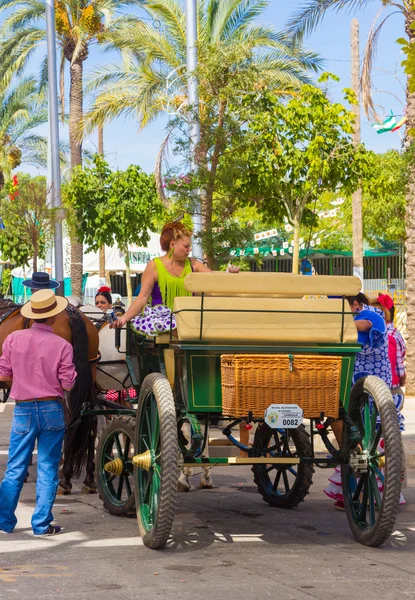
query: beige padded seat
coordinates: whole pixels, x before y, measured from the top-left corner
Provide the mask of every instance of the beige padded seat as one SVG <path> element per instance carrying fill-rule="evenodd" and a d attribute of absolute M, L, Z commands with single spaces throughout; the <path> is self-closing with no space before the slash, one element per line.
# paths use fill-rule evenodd
<path fill-rule="evenodd" d="M 223 342 L 248 342 L 337 343 L 341 343 L 342 314 L 333 314 L 342 310 L 342 299 L 295 299 L 228 297 L 204 297 L 204 309 L 225 309 L 231 312 L 203 313 L 203 340 Z M 200 312 L 179 312 L 176 316 L 178 339 L 185 341 L 199 341 L 200 329 Z M 357 330 L 347 300 L 345 304 L 344 333 L 343 342 L 353 343 L 357 342 Z M 200 309 L 202 297 L 176 297 L 173 310 L 180 311 L 187 309 Z M 250 312 L 256 310 L 304 311 L 305 314 L 284 313 Z M 318 314 L 318 311 L 328 311 L 328 314 Z M 248 312 L 232 312 L 237 310 L 243 310 Z"/>
<path fill-rule="evenodd" d="M 235 295 L 252 296 L 262 296 L 298 298 L 307 295 L 315 295 L 319 296 L 336 295 L 355 296 L 361 291 L 361 282 L 358 277 L 342 276 L 306 276 L 283 273 L 258 273 L 244 272 L 236 274 L 221 272 L 214 272 L 210 273 L 190 273 L 185 280 L 185 288 L 192 293 L 204 293 L 208 295 L 220 295 L 228 297 Z"/>

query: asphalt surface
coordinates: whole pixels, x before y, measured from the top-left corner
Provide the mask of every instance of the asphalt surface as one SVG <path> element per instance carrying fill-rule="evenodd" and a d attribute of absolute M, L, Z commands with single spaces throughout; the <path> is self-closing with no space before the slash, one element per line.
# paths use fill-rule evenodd
<path fill-rule="evenodd" d="M 256 492 L 249 467 L 215 468 L 213 474 L 215 489 L 197 490 L 198 476 L 193 477 L 194 488 L 188 494 L 179 494 L 177 512 L 171 541 L 164 551 L 150 551 L 142 545 L 134 518 L 116 518 L 107 513 L 97 495 L 81 495 L 81 482 L 76 480 L 72 496 L 57 498 L 54 513 L 56 522 L 66 528 L 61 535 L 47 538 L 34 537 L 30 528 L 30 517 L 34 506 L 36 463 L 30 470 L 30 480 L 24 487 L 17 513 L 20 522 L 12 535 L 0 534 L 0 599 L 47 600 L 58 597 L 70 600 L 157 599 L 170 600 L 195 598 L 219 600 L 277 598 L 281 600 L 349 600 L 354 597 L 370 600 L 415 597 L 414 553 L 415 547 L 415 469 L 408 469 L 408 487 L 403 491 L 408 505 L 400 508 L 395 530 L 388 543 L 381 548 L 371 549 L 358 544 L 351 534 L 345 513 L 334 510 L 333 503 L 322 492 L 327 480 L 327 471 L 316 470 L 310 494 L 298 508 L 291 510 L 271 509 Z M 0 475 L 6 465 L 8 432 L 12 413 L 9 408 L 0 414 Z"/>

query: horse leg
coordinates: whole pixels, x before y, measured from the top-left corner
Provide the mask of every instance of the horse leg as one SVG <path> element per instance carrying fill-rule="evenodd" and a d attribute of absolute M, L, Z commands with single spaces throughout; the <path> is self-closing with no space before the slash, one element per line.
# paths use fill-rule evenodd
<path fill-rule="evenodd" d="M 67 495 L 71 493 L 72 487 L 71 480 L 73 476 L 74 469 L 72 463 L 67 458 L 67 453 L 65 453 L 65 441 L 64 444 L 63 460 L 60 469 L 60 477 L 57 494 L 60 495 Z"/>
<path fill-rule="evenodd" d="M 186 467 L 182 469 L 182 470 L 179 477 L 178 484 L 177 488 L 179 492 L 186 492 L 190 491 L 191 485 L 189 479 L 193 474 L 193 469 L 188 467 Z"/>
<path fill-rule="evenodd" d="M 177 488 L 178 492 L 186 492 L 190 491 L 191 485 L 189 479 L 192 476 L 193 472 L 192 468 L 186 467 L 181 470 L 179 477 Z M 183 433 L 186 439 L 189 440 L 190 445 L 191 431 L 190 424 L 186 422 L 187 423 L 183 423 L 182 428 Z"/>
<path fill-rule="evenodd" d="M 213 482 L 211 476 L 211 467 L 204 466 L 201 474 L 199 486 L 200 489 L 213 489 Z M 207 439 L 205 449 L 203 455 L 204 458 L 209 458 L 209 446 L 208 431 L 207 433 Z"/>
<path fill-rule="evenodd" d="M 88 445 L 87 450 L 86 476 L 84 480 L 82 489 L 82 493 L 91 494 L 97 492 L 96 482 L 94 477 L 95 469 L 95 443 L 97 435 L 97 420 L 96 418 L 92 421 L 91 425 L 90 436 L 89 434 L 87 445 Z"/>

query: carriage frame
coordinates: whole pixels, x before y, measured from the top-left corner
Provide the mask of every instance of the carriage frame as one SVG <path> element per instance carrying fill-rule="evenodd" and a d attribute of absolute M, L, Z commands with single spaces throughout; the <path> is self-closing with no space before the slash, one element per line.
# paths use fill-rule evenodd
<path fill-rule="evenodd" d="M 354 360 L 361 347 L 351 336 L 350 322 L 354 326 L 346 297 L 353 290 L 360 291 L 360 281 L 351 277 L 306 278 L 293 275 L 266 274 L 270 286 L 264 306 L 257 308 L 245 298 L 265 296 L 242 293 L 247 281 L 253 283 L 256 274 L 243 274 L 242 289 L 231 287 L 223 292 L 223 273 L 215 285 L 200 286 L 200 276 L 188 275 L 188 288 L 199 293 L 190 299 L 180 299 L 175 306 L 179 337 L 169 333 L 152 339 L 135 333 L 129 325 L 124 333 L 127 337 L 126 365 L 137 396 L 137 406 L 121 407 L 104 399 L 100 408 L 85 407 L 84 414 L 117 415 L 100 437 L 96 457 L 98 486 L 105 505 L 113 514 L 124 514 L 136 508 L 139 529 L 145 545 L 156 549 L 165 547 L 173 525 L 179 469 L 199 467 L 250 465 L 259 492 L 267 503 L 274 507 L 293 508 L 303 501 L 311 486 L 314 469 L 340 466 L 345 507 L 350 526 L 357 540 L 365 545 L 378 546 L 389 538 L 396 520 L 401 486 L 402 450 L 398 420 L 390 391 L 381 379 L 371 376 L 362 378 L 352 386 Z M 215 320 L 278 320 L 276 327 L 282 328 L 281 319 L 297 319 L 305 328 L 316 315 L 335 320 L 340 329 L 330 341 L 301 340 L 301 334 L 294 340 L 249 340 L 231 329 L 229 336 L 237 339 L 220 339 L 214 331 Z M 265 422 L 263 396 L 272 398 L 280 378 L 289 383 L 310 366 L 312 373 L 321 370 L 321 379 L 311 379 L 308 392 L 304 391 L 308 375 L 294 384 L 290 398 L 300 398 L 296 404 L 306 404 L 307 427 L 303 424 L 295 428 L 272 427 Z M 245 455 L 240 457 L 226 456 L 211 458 L 205 455 L 211 422 L 220 419 L 224 425 L 222 434 Z M 293 299 L 328 290 L 341 290 L 341 297 L 319 310 L 318 299 L 306 311 L 292 308 Z M 327 373 L 331 367 L 336 378 L 337 406 L 325 409 L 329 387 L 318 396 L 319 381 L 329 381 Z M 257 426 L 253 445 L 245 445 L 238 440 L 234 430 L 242 425 Z M 329 432 L 334 421 L 342 422 L 342 440 L 339 448 L 330 441 Z M 278 391 L 277 405 L 287 404 L 285 383 Z M 316 453 L 316 435 L 322 440 L 329 456 Z M 277 296 L 282 289 L 289 300 L 289 307 Z M 259 392 L 255 391 L 255 378 L 261 369 Z M 226 395 L 231 397 L 231 405 L 224 409 Z M 116 330 L 116 345 L 120 347 L 120 330 Z M 248 394 L 251 404 L 244 403 Z M 237 406 L 235 396 L 242 398 Z M 230 384 L 224 380 L 230 374 Z"/>

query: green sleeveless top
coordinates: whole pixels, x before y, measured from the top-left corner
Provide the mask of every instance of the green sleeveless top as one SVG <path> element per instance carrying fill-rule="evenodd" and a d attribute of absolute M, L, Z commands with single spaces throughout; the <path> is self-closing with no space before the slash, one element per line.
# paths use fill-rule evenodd
<path fill-rule="evenodd" d="M 186 259 L 184 268 L 180 276 L 174 276 L 167 270 L 160 258 L 155 258 L 154 260 L 157 270 L 158 280 L 153 289 L 151 303 L 152 306 L 160 303 L 160 299 L 158 298 L 161 294 L 161 299 L 163 304 L 172 310 L 173 308 L 174 298 L 178 296 L 190 296 L 193 294 L 187 291 L 184 286 L 184 280 L 187 275 L 192 272 L 191 262 L 190 259 Z"/>

